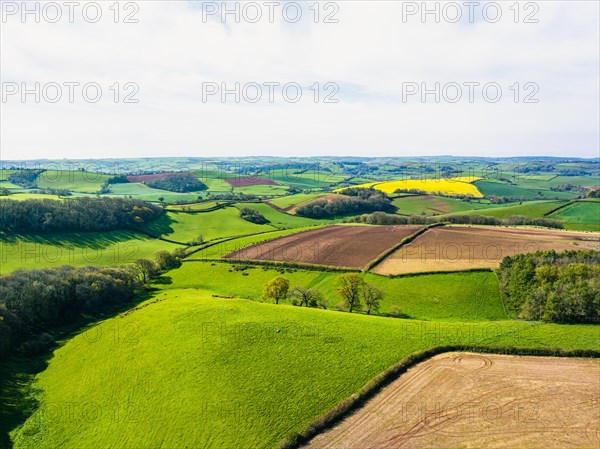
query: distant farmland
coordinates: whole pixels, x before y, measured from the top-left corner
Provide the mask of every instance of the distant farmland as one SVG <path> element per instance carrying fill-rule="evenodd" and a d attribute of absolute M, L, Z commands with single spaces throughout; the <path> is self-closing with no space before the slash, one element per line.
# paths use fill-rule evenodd
<path fill-rule="evenodd" d="M 243 187 L 257 185 L 279 185 L 278 183 L 272 180 L 262 178 L 254 177 L 239 177 L 237 178 L 226 178 L 225 181 L 234 187 Z"/>
<path fill-rule="evenodd" d="M 533 357 L 464 353 L 447 353 L 433 358 L 414 367 L 380 392 L 362 408 L 336 426 L 313 439 L 307 449 L 336 449 L 375 448 L 381 449 L 449 447 L 516 448 L 543 447 L 548 449 L 569 447 L 597 448 L 600 443 L 598 432 L 600 417 L 597 406 L 600 387 L 597 376 L 600 366 L 599 359 L 580 359 L 549 357 Z"/>
<path fill-rule="evenodd" d="M 436 271 L 450 271 L 480 268 L 496 268 L 501 260 L 506 256 L 543 250 L 572 250 L 599 249 L 600 234 L 582 233 L 532 228 L 512 228 L 473 226 L 445 226 L 428 230 L 412 242 L 400 248 L 384 260 L 374 271 L 386 275 Z"/>
<path fill-rule="evenodd" d="M 332 226 L 299 233 L 251 246 L 229 254 L 225 257 L 230 259 L 251 260 L 259 260 L 314 264 L 330 266 L 340 266 L 354 268 L 362 268 L 380 254 L 419 230 L 421 226 Z"/>

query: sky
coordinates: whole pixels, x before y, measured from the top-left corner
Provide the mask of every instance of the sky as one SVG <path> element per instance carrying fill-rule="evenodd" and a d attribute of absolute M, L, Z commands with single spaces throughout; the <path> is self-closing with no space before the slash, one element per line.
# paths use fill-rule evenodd
<path fill-rule="evenodd" d="M 0 39 L 0 157 L 5 160 L 30 159 L 198 156 L 211 157 L 263 155 L 278 156 L 416 156 L 439 155 L 482 156 L 600 156 L 600 1 L 482 2 L 433 2 L 376 1 L 226 2 L 128 1 L 73 2 L 29 2 L 1 0 Z"/>

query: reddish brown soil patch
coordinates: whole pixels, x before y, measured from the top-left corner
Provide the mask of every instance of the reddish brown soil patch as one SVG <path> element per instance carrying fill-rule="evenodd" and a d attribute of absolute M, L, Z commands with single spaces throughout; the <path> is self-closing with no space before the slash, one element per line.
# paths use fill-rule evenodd
<path fill-rule="evenodd" d="M 272 180 L 262 178 L 254 177 L 242 177 L 238 178 L 229 178 L 223 179 L 233 187 L 243 187 L 257 185 L 279 185 L 278 183 Z"/>
<path fill-rule="evenodd" d="M 226 258 L 245 260 L 260 260 L 315 264 L 356 268 L 362 268 L 379 255 L 423 227 L 419 226 L 330 226 L 323 228 L 302 232 L 261 243 L 227 254 Z"/>
<path fill-rule="evenodd" d="M 598 379 L 600 360 L 548 357 L 532 357 L 463 353 L 447 353 L 433 358 L 414 367 L 385 388 L 359 410 L 331 429 L 315 437 L 307 447 L 312 449 L 484 448 L 600 448 L 600 383 Z"/>

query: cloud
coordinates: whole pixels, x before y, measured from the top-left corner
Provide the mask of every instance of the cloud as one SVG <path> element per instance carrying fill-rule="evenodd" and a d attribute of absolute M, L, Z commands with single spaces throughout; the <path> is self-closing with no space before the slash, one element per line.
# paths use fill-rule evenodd
<path fill-rule="evenodd" d="M 15 94 L 1 104 L 0 145 L 3 159 L 79 157 L 165 156 L 318 155 L 394 155 L 399 156 L 445 154 L 494 156 L 527 155 L 597 156 L 599 145 L 599 6 L 597 2 L 536 2 L 538 12 L 521 2 L 517 24 L 509 3 L 501 2 L 502 19 L 490 24 L 480 13 L 471 24 L 464 14 L 459 24 L 402 15 L 413 2 L 320 2 L 318 23 L 314 23 L 313 2 L 303 4 L 303 18 L 296 24 L 282 19 L 283 1 L 270 24 L 264 2 L 255 2 L 262 7 L 263 19 L 255 24 L 229 16 L 224 24 L 217 15 L 202 18 L 212 2 L 135 1 L 137 23 L 123 23 L 124 17 L 135 11 L 121 1 L 117 24 L 109 3 L 101 3 L 103 15 L 99 23 L 89 23 L 76 14 L 73 22 L 22 21 L 16 16 L 5 17 L 0 30 L 1 82 L 31 83 L 96 82 L 103 90 L 99 103 L 87 103 L 78 91 L 74 103 L 23 102 Z M 222 104 L 215 94 L 208 103 L 202 101 L 203 83 L 224 83 L 230 89 L 237 83 L 299 83 L 303 95 L 299 103 L 287 103 L 280 88 L 275 89 L 273 102 L 266 101 L 267 88 L 260 103 L 235 102 L 231 93 Z M 408 86 L 433 88 L 437 82 L 450 93 L 455 82 L 462 87 L 462 100 L 454 103 L 428 95 L 424 104 L 419 94 L 405 97 Z M 502 88 L 502 99 L 496 103 L 486 101 L 481 86 L 492 81 Z M 138 104 L 122 102 L 134 90 L 123 88 L 128 81 L 139 85 Z M 336 103 L 323 103 L 324 98 L 335 90 L 322 88 L 327 81 L 337 84 Z M 464 82 L 479 82 L 474 102 L 470 104 Z M 539 87 L 536 104 L 522 102 L 536 87 L 524 88 L 529 81 Z M 338 23 L 321 23 L 333 11 Z M 539 23 L 522 23 L 533 12 Z M 316 82 L 320 96 L 315 104 Z"/>

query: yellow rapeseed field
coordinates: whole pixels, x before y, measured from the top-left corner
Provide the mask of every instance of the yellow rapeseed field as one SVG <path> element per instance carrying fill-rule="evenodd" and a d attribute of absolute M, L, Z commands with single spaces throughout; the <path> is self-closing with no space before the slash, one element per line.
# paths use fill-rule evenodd
<path fill-rule="evenodd" d="M 440 194 L 448 196 L 458 196 L 463 195 L 470 196 L 474 198 L 483 198 L 483 194 L 471 183 L 480 179 L 476 177 L 458 177 L 454 178 L 417 180 L 405 180 L 363 184 L 352 187 L 355 188 L 374 188 L 388 194 L 392 194 L 397 190 L 409 190 L 416 189 L 431 194 Z"/>

